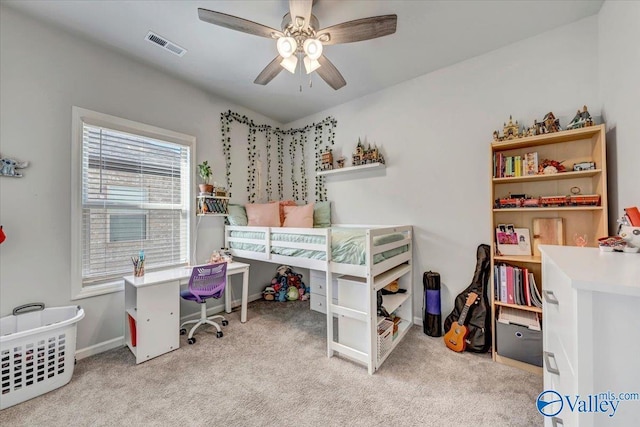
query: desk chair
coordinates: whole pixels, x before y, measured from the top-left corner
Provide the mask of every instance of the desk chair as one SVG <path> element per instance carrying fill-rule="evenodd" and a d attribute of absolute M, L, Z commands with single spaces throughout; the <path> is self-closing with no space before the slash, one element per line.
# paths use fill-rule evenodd
<path fill-rule="evenodd" d="M 217 338 L 223 337 L 223 333 L 219 325 L 213 319 L 221 318 L 223 327 L 228 325 L 228 321 L 221 315 L 216 315 L 207 317 L 206 312 L 206 300 L 210 298 L 219 299 L 225 290 L 227 280 L 226 275 L 227 263 L 216 264 L 194 267 L 189 282 L 188 289 L 181 291 L 180 295 L 183 299 L 198 302 L 201 306 L 201 314 L 200 319 L 187 321 L 180 326 L 180 335 L 186 334 L 186 329 L 183 327 L 188 324 L 195 324 L 189 332 L 188 339 L 188 344 L 194 344 L 196 340 L 193 335 L 198 327 L 204 324 L 208 324 L 214 326 L 217 330 Z"/>

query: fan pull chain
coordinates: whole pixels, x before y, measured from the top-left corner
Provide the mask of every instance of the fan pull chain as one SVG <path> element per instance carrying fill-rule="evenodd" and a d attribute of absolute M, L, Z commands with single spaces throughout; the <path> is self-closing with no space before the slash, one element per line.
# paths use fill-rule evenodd
<path fill-rule="evenodd" d="M 299 69 L 299 73 L 301 81 L 304 78 L 302 66 L 303 61 L 302 56 L 299 56 L 299 62 L 298 60 Z M 299 86 L 299 92 L 301 93 L 303 92 L 303 88 L 301 83 Z"/>

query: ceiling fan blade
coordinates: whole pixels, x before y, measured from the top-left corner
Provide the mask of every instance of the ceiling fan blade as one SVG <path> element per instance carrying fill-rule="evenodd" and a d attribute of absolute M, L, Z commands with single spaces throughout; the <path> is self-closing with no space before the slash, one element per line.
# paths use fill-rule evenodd
<path fill-rule="evenodd" d="M 316 71 L 325 82 L 335 90 L 337 90 L 345 86 L 346 82 L 341 74 L 333 64 L 332 62 L 327 59 L 324 55 L 319 57 L 318 61 L 321 65 Z"/>
<path fill-rule="evenodd" d="M 279 63 L 284 59 L 279 55 L 267 65 L 256 78 L 254 81 L 255 84 L 266 85 L 281 72 L 284 68 Z"/>
<path fill-rule="evenodd" d="M 303 29 L 308 27 L 310 22 L 313 0 L 289 0 L 290 14 L 293 25 L 297 26 L 296 19 L 300 17 L 303 21 L 302 26 Z"/>
<path fill-rule="evenodd" d="M 328 41 L 322 41 L 323 45 L 331 45 L 343 43 L 348 43 L 372 39 L 396 33 L 397 15 L 393 14 L 365 18 L 346 22 L 322 29 L 318 31 L 319 37 L 328 33 L 330 37 Z"/>
<path fill-rule="evenodd" d="M 200 20 L 216 25 L 242 32 L 268 38 L 273 38 L 273 35 L 282 36 L 282 32 L 267 26 L 258 23 L 234 16 L 201 8 L 198 8 L 198 15 Z"/>

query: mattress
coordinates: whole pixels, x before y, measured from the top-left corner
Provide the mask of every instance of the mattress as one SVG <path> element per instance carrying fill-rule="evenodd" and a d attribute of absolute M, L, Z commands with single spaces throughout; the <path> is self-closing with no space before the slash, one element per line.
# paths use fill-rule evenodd
<path fill-rule="evenodd" d="M 357 265 L 364 265 L 366 261 L 366 229 L 331 228 L 332 252 L 332 261 L 337 263 Z M 271 253 L 281 255 L 321 260 L 326 260 L 325 252 L 303 249 L 271 246 Z M 272 242 L 280 241 L 317 244 L 325 244 L 325 236 L 313 235 L 278 233 L 272 233 Z M 386 235 L 373 237 L 373 246 L 383 245 L 404 239 L 405 235 L 401 233 L 393 233 Z M 234 249 L 265 253 L 265 245 L 240 242 L 230 242 L 230 247 Z M 374 255 L 374 265 L 408 250 L 408 245 L 406 245 Z M 265 240 L 265 232 L 249 231 L 235 231 L 230 232 L 230 237 Z"/>

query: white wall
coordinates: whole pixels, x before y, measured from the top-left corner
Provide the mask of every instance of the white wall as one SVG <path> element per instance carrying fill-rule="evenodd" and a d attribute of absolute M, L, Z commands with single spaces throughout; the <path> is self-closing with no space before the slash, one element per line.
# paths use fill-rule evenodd
<path fill-rule="evenodd" d="M 573 117 L 577 108 L 587 103 L 593 116 L 599 115 L 597 49 L 598 18 L 594 16 L 567 26 L 417 78 L 287 125 L 296 127 L 332 114 L 338 121 L 335 154 L 342 153 L 349 159 L 359 137 L 381 146 L 387 162 L 387 168 L 381 173 L 360 172 L 356 175 L 341 175 L 327 178 L 328 199 L 334 202 L 334 223 L 412 224 L 414 228 L 414 313 L 419 318 L 422 305 L 422 273 L 431 270 L 440 272 L 442 280 L 442 318 L 451 311 L 455 296 L 471 283 L 476 261 L 476 248 L 479 243 L 492 243 L 489 184 L 491 169 L 489 145 L 494 129 L 500 129 L 509 116 L 529 125 L 552 110 L 564 125 Z"/>
<path fill-rule="evenodd" d="M 277 122 L 218 98 L 104 47 L 85 41 L 2 6 L 0 16 L 0 154 L 30 161 L 22 179 L 0 177 L 0 219 L 8 238 L 0 247 L 0 316 L 9 315 L 13 307 L 29 302 L 41 301 L 50 306 L 81 304 L 87 315 L 78 328 L 78 350 L 121 337 L 124 331 L 123 292 L 70 302 L 70 229 L 71 107 L 77 106 L 195 136 L 197 140 L 196 162 L 208 159 L 213 166 L 215 180 L 224 182 L 225 175 L 220 136 L 220 113 L 229 109 L 250 116 L 255 122 L 280 126 Z M 212 250 L 223 246 L 223 219 L 207 217 L 202 219 L 199 228 L 197 261 L 205 261 Z M 260 275 L 260 269 L 252 269 L 251 293 L 258 293 L 265 285 L 255 278 L 273 276 L 273 266 Z M 246 146 L 246 133 L 239 128 L 233 132 Z M 239 282 L 234 280 L 233 293 L 235 299 L 240 297 Z M 239 175 L 234 181 L 238 190 L 245 186 Z M 168 60 L 180 60 L 168 53 Z M 246 175 L 244 166 L 237 170 Z"/>
<path fill-rule="evenodd" d="M 599 40 L 599 86 L 602 103 L 602 112 L 607 128 L 607 143 L 610 168 L 608 172 L 609 194 L 610 230 L 616 232 L 615 220 L 621 216 L 625 207 L 640 206 L 640 1 L 606 1 L 598 16 Z"/>

